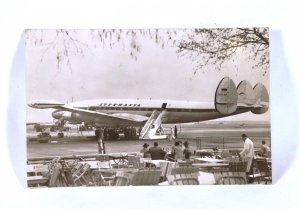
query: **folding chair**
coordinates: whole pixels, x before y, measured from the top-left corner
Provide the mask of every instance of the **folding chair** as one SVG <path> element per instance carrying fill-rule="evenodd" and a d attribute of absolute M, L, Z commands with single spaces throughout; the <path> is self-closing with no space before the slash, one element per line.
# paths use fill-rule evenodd
<path fill-rule="evenodd" d="M 122 171 L 118 171 L 120 172 L 117 172 L 115 177 L 114 178 L 112 185 L 115 186 L 129 186 L 131 183 L 133 176 L 133 174 L 131 173 L 127 173 Z"/>
<path fill-rule="evenodd" d="M 133 174 L 133 176 L 131 184 L 134 185 L 156 185 L 159 183 L 161 175 L 161 170 L 159 169 L 142 169 L 144 170 L 139 170 L 139 171 Z"/>
<path fill-rule="evenodd" d="M 188 173 L 184 174 L 179 174 L 171 175 L 167 176 L 168 181 L 170 185 L 199 185 L 199 182 L 197 176 L 199 174 L 195 173 L 186 174 Z"/>
<path fill-rule="evenodd" d="M 271 171 L 269 167 L 268 163 L 266 159 L 262 158 L 263 159 L 257 159 L 256 158 L 255 163 L 258 169 L 260 176 L 258 184 L 259 182 L 260 184 L 260 180 L 264 179 L 265 180 L 265 184 L 267 184 L 268 181 L 272 182 L 272 176 Z"/>
<path fill-rule="evenodd" d="M 129 177 L 121 176 L 115 176 L 114 180 L 112 185 L 115 186 L 128 186 L 130 181 L 128 178 Z"/>
<path fill-rule="evenodd" d="M 233 174 L 229 172 L 228 173 L 224 172 L 220 177 L 216 179 L 216 184 L 230 185 L 235 184 L 247 184 L 246 177 L 240 176 L 231 175 Z"/>
<path fill-rule="evenodd" d="M 247 177 L 246 173 L 249 168 L 249 163 L 253 163 L 248 160 L 236 158 L 228 158 L 229 164 L 228 171 L 216 172 L 214 173 L 216 184 L 223 184 L 227 185 L 236 184 L 246 184 L 247 182 Z"/>
<path fill-rule="evenodd" d="M 167 161 L 165 162 L 160 162 L 161 175 L 163 180 L 167 179 L 166 178 L 166 176 L 170 175 L 172 170 L 177 164 L 178 163 L 174 162 Z"/>
<path fill-rule="evenodd" d="M 90 165 L 88 164 L 84 164 L 82 168 L 73 174 L 72 173 L 73 180 L 74 178 L 74 183 L 77 185 L 88 185 L 89 183 L 89 182 L 85 176 L 84 176 L 90 169 Z"/>
<path fill-rule="evenodd" d="M 71 171 L 72 175 L 78 172 L 82 169 L 83 165 L 84 164 L 78 163 L 76 164 L 75 165 L 71 167 Z"/>
<path fill-rule="evenodd" d="M 229 171 L 232 172 L 246 172 L 247 167 L 248 163 L 247 161 L 240 161 L 236 162 L 229 162 Z"/>

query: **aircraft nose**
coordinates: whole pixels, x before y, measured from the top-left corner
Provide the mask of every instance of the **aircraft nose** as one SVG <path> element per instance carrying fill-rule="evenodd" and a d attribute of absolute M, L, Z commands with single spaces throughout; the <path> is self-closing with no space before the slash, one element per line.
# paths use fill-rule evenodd
<path fill-rule="evenodd" d="M 64 111 L 57 110 L 53 112 L 52 113 L 52 117 L 56 119 L 59 119 L 63 116 L 64 112 Z"/>
<path fill-rule="evenodd" d="M 28 106 L 32 108 L 36 107 L 35 106 L 35 103 L 29 103 Z"/>

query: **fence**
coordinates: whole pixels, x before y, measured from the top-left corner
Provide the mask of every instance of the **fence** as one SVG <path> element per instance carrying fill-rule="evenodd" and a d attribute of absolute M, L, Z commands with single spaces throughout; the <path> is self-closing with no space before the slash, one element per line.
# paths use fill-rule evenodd
<path fill-rule="evenodd" d="M 179 137 L 179 140 L 185 141 L 185 140 L 189 141 L 190 146 L 193 147 L 198 150 L 201 149 L 210 149 L 214 148 L 223 149 L 236 149 L 243 148 L 244 143 L 241 138 L 240 136 L 226 136 L 224 137 L 204 137 L 188 138 L 180 139 Z M 271 137 L 266 136 L 260 137 L 261 136 L 257 137 L 249 137 L 253 142 L 254 143 L 254 147 L 257 148 L 261 147 L 262 140 L 265 140 L 268 145 L 271 146 Z"/>

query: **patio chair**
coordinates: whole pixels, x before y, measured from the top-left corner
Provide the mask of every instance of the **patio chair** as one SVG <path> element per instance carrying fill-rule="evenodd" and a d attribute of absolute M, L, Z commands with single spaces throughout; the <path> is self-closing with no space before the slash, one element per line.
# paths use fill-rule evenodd
<path fill-rule="evenodd" d="M 240 161 L 236 162 L 229 162 L 229 171 L 232 172 L 246 172 L 247 167 L 248 163 L 247 161 Z"/>
<path fill-rule="evenodd" d="M 198 169 L 192 166 L 184 166 L 180 167 L 175 167 L 171 169 L 171 175 L 180 174 L 190 173 L 194 173 L 198 172 Z"/>
<path fill-rule="evenodd" d="M 159 169 L 143 169 L 136 172 L 133 175 L 133 176 L 131 184 L 134 185 L 156 185 L 159 183 L 161 176 L 161 170 Z"/>
<path fill-rule="evenodd" d="M 166 176 L 170 175 L 172 170 L 177 164 L 176 162 L 167 161 L 165 162 L 160 162 L 161 175 L 164 181 L 166 178 Z"/>
<path fill-rule="evenodd" d="M 111 168 L 110 158 L 109 155 L 100 155 L 96 157 L 97 162 L 98 160 L 99 165 L 105 165 L 110 168 Z"/>
<path fill-rule="evenodd" d="M 130 181 L 128 178 L 129 177 L 121 176 L 115 176 L 114 180 L 112 185 L 115 186 L 128 186 Z"/>
<path fill-rule="evenodd" d="M 82 169 L 83 165 L 84 164 L 78 163 L 76 164 L 75 165 L 71 167 L 71 171 L 72 175 L 78 172 Z"/>
<path fill-rule="evenodd" d="M 75 159 L 75 160 L 66 161 L 66 166 L 72 169 L 73 168 L 79 163 L 79 159 Z"/>
<path fill-rule="evenodd" d="M 49 187 L 53 187 L 60 186 L 58 183 L 58 180 L 61 173 L 61 165 L 57 163 L 56 163 L 51 166 L 51 170 L 49 170 Z"/>
<path fill-rule="evenodd" d="M 199 182 L 197 176 L 199 175 L 196 173 L 186 173 L 184 174 L 179 174 L 171 175 L 167 176 L 167 179 L 170 185 L 199 185 Z"/>
<path fill-rule="evenodd" d="M 116 174 L 112 183 L 112 186 L 129 186 L 131 183 L 133 176 L 133 175 L 134 174 L 121 171 L 118 171 Z"/>
<path fill-rule="evenodd" d="M 226 185 L 243 184 L 247 184 L 246 175 L 246 173 L 244 172 L 220 172 L 218 173 L 214 173 L 215 179 L 216 184 L 221 185 Z"/>
<path fill-rule="evenodd" d="M 258 169 L 260 176 L 258 184 L 259 182 L 260 184 L 260 180 L 265 180 L 265 184 L 267 184 L 268 181 L 272 182 L 272 176 L 271 171 L 269 167 L 268 163 L 266 159 L 262 158 L 263 159 L 257 159 L 256 158 L 255 163 Z"/>
<path fill-rule="evenodd" d="M 88 185 L 89 183 L 88 178 L 84 176 L 90 169 L 90 165 L 88 164 L 84 164 L 82 168 L 77 172 L 73 174 L 72 175 L 75 184 L 80 186 L 83 185 Z"/>
<path fill-rule="evenodd" d="M 144 167 L 142 163 L 141 164 L 141 160 L 139 156 L 128 156 L 127 159 L 128 163 L 127 161 L 127 167 L 134 168 L 140 168 Z"/>

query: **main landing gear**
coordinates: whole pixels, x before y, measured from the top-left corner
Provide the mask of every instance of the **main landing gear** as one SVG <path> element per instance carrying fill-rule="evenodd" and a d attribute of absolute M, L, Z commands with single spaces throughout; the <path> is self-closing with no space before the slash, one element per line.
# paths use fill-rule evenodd
<path fill-rule="evenodd" d="M 136 130 L 134 127 L 130 127 L 128 128 L 108 128 L 96 129 L 95 131 L 95 135 L 98 139 L 102 134 L 104 139 L 105 140 L 119 140 L 123 138 L 126 140 L 130 140 L 137 139 L 137 135 Z"/>
<path fill-rule="evenodd" d="M 58 138 L 63 138 L 64 137 L 64 133 L 63 132 L 59 132 L 57 135 Z"/>

